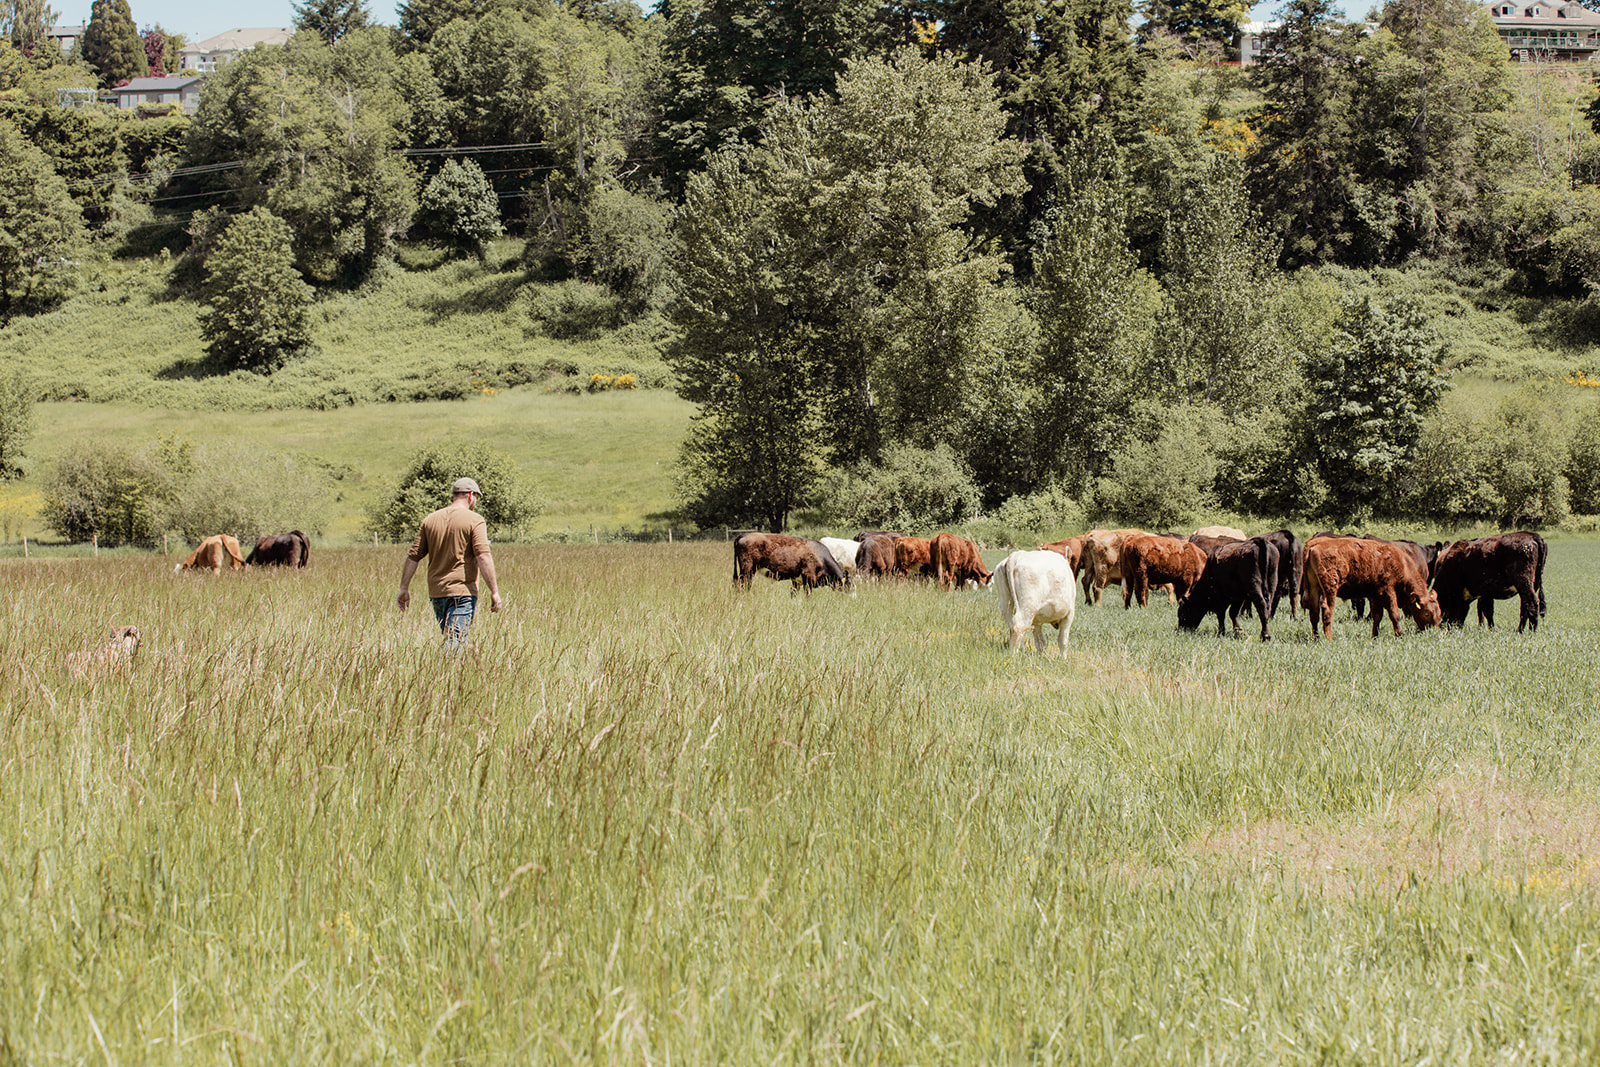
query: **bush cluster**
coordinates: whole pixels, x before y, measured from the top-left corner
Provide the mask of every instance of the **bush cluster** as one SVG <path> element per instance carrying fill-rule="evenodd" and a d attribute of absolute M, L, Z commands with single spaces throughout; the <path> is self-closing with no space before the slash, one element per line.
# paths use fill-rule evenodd
<path fill-rule="evenodd" d="M 461 477 L 473 477 L 484 492 L 476 506 L 491 528 L 521 538 L 523 526 L 543 510 L 543 502 L 506 454 L 491 446 L 475 442 L 457 442 L 424 447 L 416 453 L 395 488 L 380 501 L 368 518 L 371 530 L 390 543 L 406 543 L 414 537 L 422 519 L 429 513 L 450 503 L 452 484 Z"/>

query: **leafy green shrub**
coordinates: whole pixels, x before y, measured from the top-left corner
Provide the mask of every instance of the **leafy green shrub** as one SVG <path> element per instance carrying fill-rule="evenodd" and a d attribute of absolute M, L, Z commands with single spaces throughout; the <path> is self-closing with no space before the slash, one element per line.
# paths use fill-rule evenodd
<path fill-rule="evenodd" d="M 1085 509 L 1060 486 L 1052 486 L 1027 495 L 1019 494 L 1011 497 L 985 515 L 968 522 L 962 530 L 966 535 L 984 544 L 1029 546 L 1082 532 L 1087 524 Z"/>
<path fill-rule="evenodd" d="M 528 310 L 534 334 L 564 340 L 591 339 L 622 324 L 625 317 L 624 300 L 606 287 L 583 281 L 570 280 L 540 287 L 530 298 Z"/>
<path fill-rule="evenodd" d="M 948 445 L 942 443 L 931 450 L 904 446 L 889 447 L 880 461 L 832 472 L 825 478 L 815 508 L 827 524 L 840 527 L 893 529 L 908 532 L 960 524 L 976 513 L 982 495 L 971 474 Z"/>
<path fill-rule="evenodd" d="M 175 499 L 182 470 L 174 471 L 157 449 L 134 450 L 104 441 L 77 441 L 59 456 L 46 483 L 41 516 L 48 527 L 69 542 L 97 540 L 100 545 L 151 544 L 161 535 L 167 510 Z"/>
<path fill-rule="evenodd" d="M 428 182 L 421 195 L 418 219 L 432 232 L 459 250 L 469 252 L 481 262 L 486 261 L 489 242 L 499 237 L 503 230 L 500 220 L 498 195 L 474 160 L 458 161 L 451 159 Z"/>
<path fill-rule="evenodd" d="M 1281 411 L 1266 410 L 1232 420 L 1216 447 L 1217 467 L 1213 485 L 1218 504 L 1231 511 L 1260 516 L 1289 516 L 1315 510 L 1320 503 L 1320 487 L 1304 455 L 1301 441 L 1292 420 Z"/>
<path fill-rule="evenodd" d="M 1136 438 L 1114 453 L 1110 475 L 1099 480 L 1095 489 L 1094 503 L 1096 514 L 1150 529 L 1170 529 L 1207 512 L 1213 508 L 1212 489 L 1216 471 L 1216 460 L 1203 423 L 1214 416 L 1207 409 L 1185 405 L 1164 410 L 1159 417 L 1160 425 L 1153 440 Z"/>
<path fill-rule="evenodd" d="M 269 372 L 310 345 L 309 308 L 313 292 L 296 271 L 289 225 L 266 209 L 258 207 L 230 222 L 206 264 L 206 307 L 201 314 L 201 328 L 210 356 L 222 365 Z"/>
<path fill-rule="evenodd" d="M 450 503 L 452 484 L 460 477 L 474 477 L 483 492 L 476 507 L 491 527 L 520 537 L 520 528 L 543 511 L 543 503 L 506 455 L 489 445 L 472 442 L 427 446 L 417 452 L 393 492 L 377 506 L 369 518 L 371 528 L 382 538 L 395 543 L 411 541 L 425 515 Z"/>
<path fill-rule="evenodd" d="M 322 532 L 326 522 L 329 481 L 318 467 L 284 451 L 264 456 L 257 450 L 228 445 L 202 445 L 192 451 L 188 476 L 183 479 L 167 511 L 164 527 L 180 532 L 192 544 L 216 533 L 230 533 L 248 546 L 261 534 L 284 533 L 296 528 L 314 534 Z"/>
<path fill-rule="evenodd" d="M 34 423 L 35 389 L 20 373 L 14 371 L 0 380 L 0 481 L 11 480 L 24 474 L 21 464 L 25 446 L 32 434 Z"/>
<path fill-rule="evenodd" d="M 1569 486 L 1569 503 L 1573 511 L 1587 515 L 1600 515 L 1600 403 L 1589 403 L 1579 410 L 1570 444 L 1564 473 Z"/>

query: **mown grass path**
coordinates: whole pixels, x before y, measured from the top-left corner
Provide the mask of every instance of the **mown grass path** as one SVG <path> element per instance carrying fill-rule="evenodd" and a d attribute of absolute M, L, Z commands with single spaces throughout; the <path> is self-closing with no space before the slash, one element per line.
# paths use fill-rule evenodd
<path fill-rule="evenodd" d="M 1600 1023 L 1597 683 L 1599 541 L 1552 545 L 1545 628 L 1369 636 L 1365 624 L 1341 621 L 1331 642 L 1280 616 L 1271 645 L 1176 633 L 1170 606 L 1080 608 L 1069 659 L 1006 653 L 992 595 L 893 585 L 801 598 L 766 580 L 738 596 L 726 545 L 499 548 L 506 611 L 480 619 L 468 654 L 446 659 L 426 610 L 395 611 L 399 550 L 324 549 L 308 571 L 174 576 L 153 558 L 4 562 L 0 871 L 0 1046 L 22 1059 L 313 1061 L 942 1062 L 1576 1062 L 1592 1056 Z M 140 625 L 149 643 L 132 670 L 75 674 L 67 661 L 116 624 Z"/>

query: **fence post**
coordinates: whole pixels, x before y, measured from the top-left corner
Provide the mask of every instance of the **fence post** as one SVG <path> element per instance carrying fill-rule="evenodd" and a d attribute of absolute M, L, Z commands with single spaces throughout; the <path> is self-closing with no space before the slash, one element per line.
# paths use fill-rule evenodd
<path fill-rule="evenodd" d="M 24 534 L 22 540 L 23 554 L 23 558 L 28 560 L 29 556 L 28 539 Z"/>
<path fill-rule="evenodd" d="M 381 547 L 379 545 L 379 533 L 375 530 L 373 535 L 374 543 L 375 548 Z"/>
<path fill-rule="evenodd" d="M 93 534 L 92 537 L 93 553 L 94 557 L 98 558 L 98 539 L 97 534 Z"/>
<path fill-rule="evenodd" d="M 163 535 L 163 554 L 164 556 L 168 555 L 168 534 L 164 532 Z"/>

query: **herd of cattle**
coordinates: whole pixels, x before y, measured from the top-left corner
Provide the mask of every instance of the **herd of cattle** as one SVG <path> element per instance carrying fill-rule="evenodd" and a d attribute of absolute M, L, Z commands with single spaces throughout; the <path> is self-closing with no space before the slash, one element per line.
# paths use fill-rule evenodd
<path fill-rule="evenodd" d="M 1520 606 L 1519 630 L 1537 629 L 1546 607 L 1542 581 L 1548 546 L 1535 532 L 1512 532 L 1445 545 L 1322 532 L 1301 541 L 1288 529 L 1253 537 L 1230 527 L 1212 526 L 1186 535 L 1105 528 L 1012 554 L 989 572 L 974 542 L 945 532 L 927 540 L 886 531 L 863 531 L 853 539 L 810 539 L 753 531 L 734 540 L 734 586 L 747 589 L 757 571 L 794 583 L 795 590 L 826 586 L 853 592 L 860 578 L 929 579 L 946 589 L 993 585 L 1015 648 L 1031 629 L 1039 649 L 1045 649 L 1043 626 L 1055 625 L 1064 655 L 1081 582 L 1085 603 L 1099 604 L 1107 584 L 1121 586 L 1124 606 L 1147 606 L 1150 587 L 1164 589 L 1176 604 L 1179 627 L 1194 630 L 1215 613 L 1219 634 L 1226 633 L 1225 615 L 1237 635 L 1241 612 L 1257 616 L 1262 641 L 1270 640 L 1269 623 L 1286 596 L 1292 618 L 1300 606 L 1309 612 L 1313 634 L 1329 637 L 1336 600 L 1351 601 L 1358 617 L 1367 612 L 1376 638 L 1385 613 L 1398 635 L 1402 613 L 1423 629 L 1441 624 L 1461 627 L 1475 602 L 1479 621 L 1493 627 L 1493 601 L 1517 596 Z"/>

